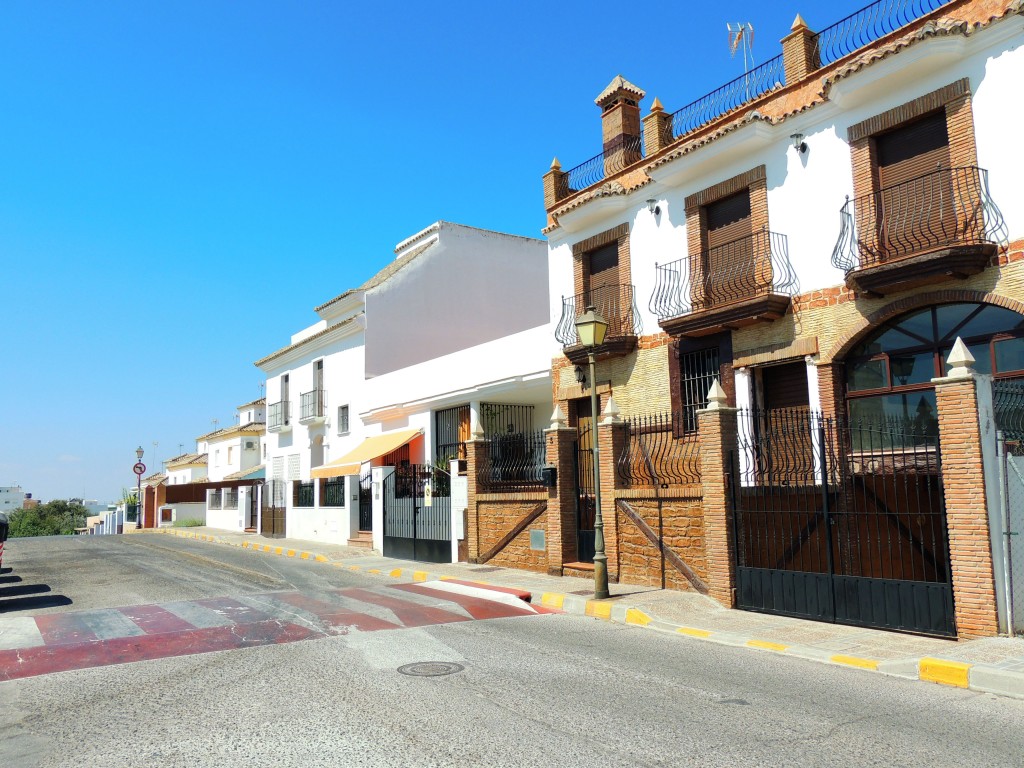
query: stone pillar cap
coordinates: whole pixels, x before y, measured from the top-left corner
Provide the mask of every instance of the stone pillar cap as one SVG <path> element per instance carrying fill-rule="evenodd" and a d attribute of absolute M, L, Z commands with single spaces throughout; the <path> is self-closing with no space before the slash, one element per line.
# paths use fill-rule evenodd
<path fill-rule="evenodd" d="M 556 402 L 551 416 L 550 429 L 563 429 L 567 426 L 564 414 L 559 406 Z"/>
<path fill-rule="evenodd" d="M 947 374 L 947 378 L 962 378 L 971 376 L 976 360 L 963 340 L 958 336 L 947 359 L 950 369 Z"/>
<path fill-rule="evenodd" d="M 621 412 L 614 400 L 613 396 L 609 396 L 606 406 L 602 413 L 603 417 L 602 424 L 615 424 L 621 422 Z"/>
<path fill-rule="evenodd" d="M 708 404 L 706 410 L 717 410 L 726 407 L 727 401 L 727 396 L 724 390 L 721 386 L 718 377 L 715 378 L 707 394 Z"/>

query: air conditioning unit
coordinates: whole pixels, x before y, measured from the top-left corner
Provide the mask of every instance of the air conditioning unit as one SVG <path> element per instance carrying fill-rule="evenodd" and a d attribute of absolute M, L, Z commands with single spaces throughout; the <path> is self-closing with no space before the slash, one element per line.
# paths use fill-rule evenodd
<path fill-rule="evenodd" d="M 247 440 L 243 442 L 243 450 L 257 450 L 257 442 L 253 440 Z"/>

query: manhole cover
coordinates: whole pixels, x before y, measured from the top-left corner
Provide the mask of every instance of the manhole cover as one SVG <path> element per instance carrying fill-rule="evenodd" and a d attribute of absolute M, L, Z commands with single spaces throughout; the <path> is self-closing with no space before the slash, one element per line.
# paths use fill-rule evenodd
<path fill-rule="evenodd" d="M 460 664 L 448 662 L 420 662 L 400 666 L 397 671 L 402 674 L 412 676 L 443 676 L 453 674 L 461 671 L 465 668 Z"/>

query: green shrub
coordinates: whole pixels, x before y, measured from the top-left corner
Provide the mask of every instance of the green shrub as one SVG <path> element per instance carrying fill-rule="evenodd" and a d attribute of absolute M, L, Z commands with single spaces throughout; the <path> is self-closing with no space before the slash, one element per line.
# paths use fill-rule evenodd
<path fill-rule="evenodd" d="M 193 518 L 186 518 L 173 521 L 172 527 L 197 527 L 204 526 L 205 522 L 199 519 Z"/>

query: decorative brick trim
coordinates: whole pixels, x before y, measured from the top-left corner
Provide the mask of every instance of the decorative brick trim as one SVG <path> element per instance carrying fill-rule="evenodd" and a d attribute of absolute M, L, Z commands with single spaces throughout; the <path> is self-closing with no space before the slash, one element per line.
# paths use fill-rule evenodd
<path fill-rule="evenodd" d="M 735 368 L 778 362 L 795 358 L 802 358 L 808 355 L 816 355 L 818 351 L 818 340 L 817 336 L 797 338 L 792 342 L 777 343 L 735 353 L 733 357 L 733 364 Z"/>
<path fill-rule="evenodd" d="M 957 98 L 970 95 L 969 78 L 963 78 L 941 88 L 853 125 L 848 128 L 848 139 L 851 143 L 891 129 L 930 112 L 937 110 Z"/>
<path fill-rule="evenodd" d="M 629 234 L 629 227 L 628 223 L 624 223 L 586 239 L 573 244 L 572 251 L 574 258 L 578 258 L 589 252 L 601 247 L 609 244 Z"/>
<path fill-rule="evenodd" d="M 631 270 L 629 224 L 624 223 L 574 244 L 572 250 L 574 261 L 574 289 L 577 296 L 585 292 L 589 286 L 589 261 L 585 256 L 590 252 L 596 249 L 617 242 L 618 254 L 618 283 L 623 284 L 631 284 Z"/>
<path fill-rule="evenodd" d="M 854 328 L 838 339 L 824 358 L 823 362 L 842 359 L 865 334 L 887 320 L 915 309 L 935 304 L 966 302 L 974 302 L 991 304 L 1009 309 L 1024 315 L 1024 302 L 999 294 L 969 289 L 947 289 L 908 296 L 893 302 L 873 312 L 866 317 Z"/>
<path fill-rule="evenodd" d="M 685 198 L 685 207 L 687 212 L 732 194 L 752 185 L 757 181 L 766 181 L 766 166 L 762 164 L 745 172 L 695 193 Z"/>

